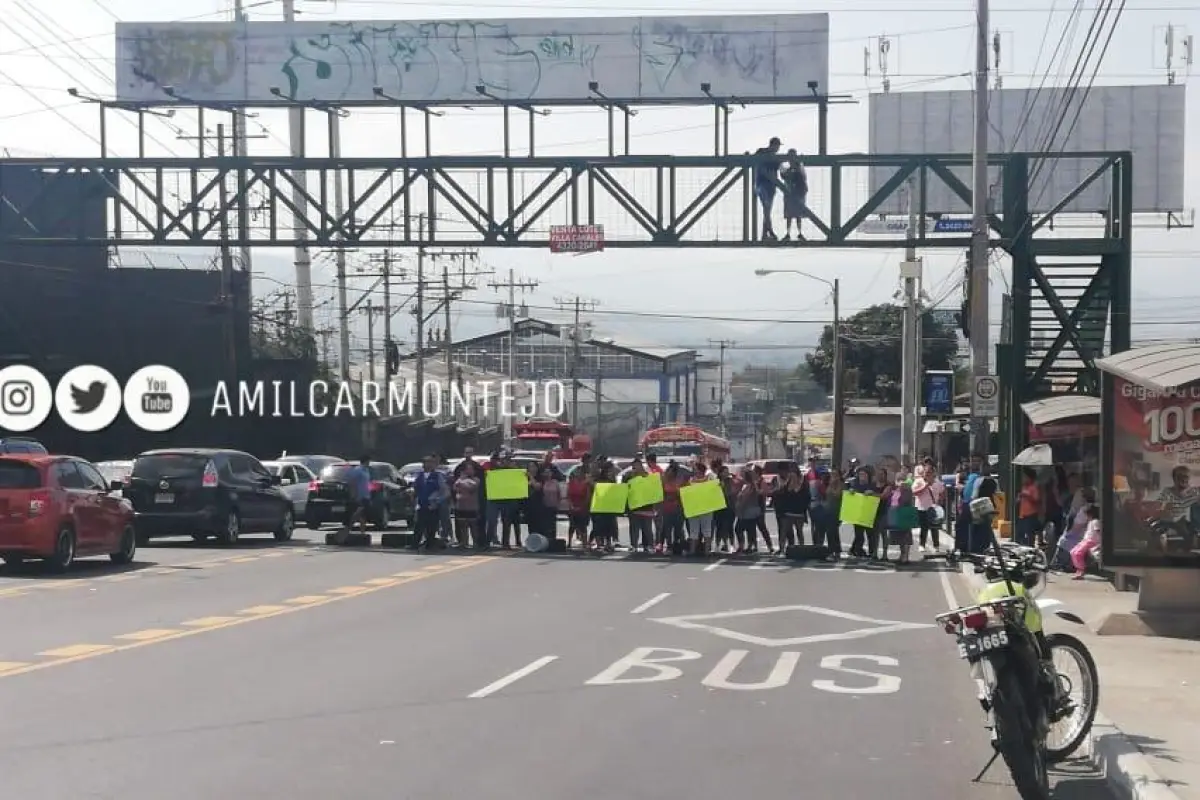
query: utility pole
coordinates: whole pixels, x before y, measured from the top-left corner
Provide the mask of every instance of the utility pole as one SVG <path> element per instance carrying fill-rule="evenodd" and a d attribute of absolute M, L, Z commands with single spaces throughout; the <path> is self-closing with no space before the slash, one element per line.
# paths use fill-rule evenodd
<path fill-rule="evenodd" d="M 721 339 L 721 340 L 709 340 L 709 343 L 718 347 L 719 351 L 719 411 L 718 416 L 719 432 L 722 438 L 728 437 L 728 427 L 726 413 L 725 350 L 735 345 L 733 341 Z"/>
<path fill-rule="evenodd" d="M 514 270 L 510 268 L 507 282 L 491 282 L 490 286 L 497 291 L 506 288 L 508 295 L 506 313 L 509 323 L 509 338 L 507 372 L 509 382 L 515 382 L 517 373 L 516 365 L 517 317 L 516 293 L 519 289 L 523 293 L 537 288 L 539 282 L 533 281 L 517 281 Z M 504 437 L 506 444 L 512 437 L 512 417 L 506 417 L 504 421 Z M 599 403 L 599 395 L 596 402 Z"/>
<path fill-rule="evenodd" d="M 451 332 L 452 322 L 451 305 L 452 295 L 449 277 L 449 266 L 443 266 L 444 316 L 444 328 L 442 341 L 444 349 L 445 362 L 447 373 L 447 381 L 452 380 L 453 359 L 452 354 L 452 336 Z"/>
<path fill-rule="evenodd" d="M 221 279 L 221 293 L 223 308 L 225 312 L 225 331 L 227 366 L 231 378 L 237 378 L 236 333 L 236 309 L 232 252 L 229 243 L 229 220 L 226 211 L 228 207 L 228 187 L 225 180 L 221 180 L 219 188 L 219 224 L 221 243 L 220 249 Z M 224 124 L 217 124 L 217 151 L 219 159 L 226 156 L 226 141 Z"/>
<path fill-rule="evenodd" d="M 415 315 L 416 319 L 415 338 L 415 380 L 418 396 L 423 402 L 424 398 L 424 326 L 425 322 L 424 307 L 424 299 L 425 283 L 424 270 L 426 251 L 424 243 L 425 227 L 425 216 L 422 212 L 418 217 L 418 239 L 421 243 L 417 249 L 417 268 L 415 298 Z"/>
<path fill-rule="evenodd" d="M 233 128 L 233 155 L 238 158 L 245 158 L 248 154 L 247 115 L 245 107 L 234 108 L 232 116 Z M 252 263 L 251 249 L 247 241 L 239 246 L 239 258 L 242 269 L 245 273 L 245 289 L 247 297 L 253 297 L 251 289 Z M 239 229 L 244 236 L 249 226 L 249 198 L 243 194 L 238 202 Z M 247 20 L 245 13 L 243 0 L 234 0 L 234 21 L 242 28 Z"/>
<path fill-rule="evenodd" d="M 989 29 L 989 0 L 976 0 L 976 20 L 974 102 L 974 133 L 972 195 L 972 233 L 969 263 L 969 306 L 968 313 L 970 336 L 972 375 L 976 379 L 989 375 L 989 233 L 987 215 L 988 179 Z M 972 416 L 970 441 L 971 451 L 987 455 L 990 426 L 990 420 Z"/>
<path fill-rule="evenodd" d="M 603 411 L 602 404 L 603 399 L 602 388 L 602 378 L 601 373 L 598 369 L 594 381 L 595 408 L 596 424 L 596 436 L 592 447 L 598 452 L 603 452 L 603 419 L 602 415 Z"/>
<path fill-rule="evenodd" d="M 339 346 L 342 381 L 349 381 L 350 357 L 350 343 L 349 312 L 347 306 L 347 253 L 344 243 L 335 250 L 336 282 L 338 307 L 341 326 Z M 341 152 L 340 129 L 340 118 L 338 111 L 329 111 L 329 145 L 331 157 L 339 159 Z M 334 183 L 334 213 L 339 219 L 345 214 L 345 201 L 341 171 L 336 171 Z M 307 291 L 309 321 L 311 326 L 312 302 L 311 274 Z M 292 109 L 288 114 L 297 113 L 301 122 L 301 131 L 303 131 L 303 109 Z M 299 265 L 297 269 L 298 297 L 300 297 L 299 272 Z M 304 258 L 308 259 L 308 250 L 304 248 Z M 285 5 L 290 4 L 292 0 L 285 0 Z M 306 264 L 306 269 L 310 273 L 311 267 Z"/>
<path fill-rule="evenodd" d="M 377 305 L 369 300 L 362 310 L 367 315 L 368 330 L 367 341 L 368 363 L 368 376 L 370 381 L 374 383 L 376 379 L 376 365 L 375 356 L 376 352 L 375 343 L 375 327 L 374 322 L 375 316 L 384 314 L 384 310 L 382 306 Z"/>
<path fill-rule="evenodd" d="M 918 281 L 921 277 L 922 263 L 916 253 L 915 242 L 919 229 L 915 181 L 910 178 L 907 184 L 908 223 L 905 257 L 901 265 L 904 297 L 902 339 L 901 393 L 902 397 L 901 463 L 909 466 L 915 463 L 917 443 L 920 427 L 920 408 L 919 389 L 922 369 L 919 345 Z"/>
<path fill-rule="evenodd" d="M 303 217 L 307 215 L 309 208 L 307 200 L 307 174 L 303 169 L 293 174 L 292 202 L 297 216 L 292 227 L 297 241 L 294 254 L 299 327 L 305 332 L 311 334 L 313 327 L 313 293 L 310 251 L 306 243 L 307 233 Z M 292 158 L 302 158 L 305 154 L 305 111 L 302 105 L 293 105 L 288 108 L 289 148 Z M 283 20 L 290 25 L 296 22 L 295 0 L 283 0 Z M 348 369 L 348 331 L 343 336 L 343 370 Z M 330 145 L 330 156 L 337 159 L 341 153 L 331 140 Z"/>
<path fill-rule="evenodd" d="M 555 299 L 556 305 L 563 310 L 573 310 L 572 343 L 572 352 L 570 366 L 571 392 L 571 410 L 570 419 L 573 425 L 579 425 L 579 394 L 581 386 L 580 376 L 581 360 L 581 347 L 583 336 L 583 326 L 581 322 L 581 312 L 594 310 L 598 304 L 593 301 L 587 301 L 576 295 L 573 299 Z"/>
<path fill-rule="evenodd" d="M 840 328 L 840 279 L 835 278 L 832 283 L 833 323 L 833 388 L 834 422 L 832 456 L 832 465 L 844 469 L 844 434 L 846 409 L 843 355 L 843 338 Z"/>
<path fill-rule="evenodd" d="M 330 362 L 330 337 L 336 331 L 333 328 L 325 327 L 320 329 L 316 332 L 321 342 L 321 360 L 323 365 L 327 368 Z"/>
<path fill-rule="evenodd" d="M 385 379 L 390 380 L 391 375 L 386 354 L 392 341 L 392 331 L 391 326 L 392 310 L 391 287 L 391 272 L 392 254 L 390 250 L 385 250 L 382 260 L 383 313 L 385 365 L 384 369 Z"/>

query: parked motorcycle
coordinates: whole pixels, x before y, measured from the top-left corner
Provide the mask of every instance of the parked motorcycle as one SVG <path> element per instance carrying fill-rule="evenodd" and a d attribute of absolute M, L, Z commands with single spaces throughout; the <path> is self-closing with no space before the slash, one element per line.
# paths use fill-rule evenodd
<path fill-rule="evenodd" d="M 1017 545 L 1002 545 L 993 537 L 991 554 L 963 557 L 975 564 L 976 573 L 985 575 L 987 583 L 971 605 L 938 616 L 936 620 L 948 634 L 956 636 L 959 657 L 967 661 L 978 687 L 980 704 L 990 719 L 994 754 L 975 780 L 979 781 L 998 757 L 1005 760 L 1022 800 L 1050 800 L 1048 766 L 1065 760 L 1083 744 L 1093 726 L 1098 704 L 1098 675 L 1094 660 L 1084 644 L 1075 637 L 1060 633 L 1044 634 L 1042 612 L 1048 610 L 1073 624 L 1085 624 L 1058 601 L 1037 598 L 1045 586 L 1048 567 L 1043 551 Z M 970 504 L 975 521 L 989 523 L 996 511 L 987 497 Z M 1055 657 L 1068 656 L 1079 668 L 1079 686 L 1053 664 Z"/>

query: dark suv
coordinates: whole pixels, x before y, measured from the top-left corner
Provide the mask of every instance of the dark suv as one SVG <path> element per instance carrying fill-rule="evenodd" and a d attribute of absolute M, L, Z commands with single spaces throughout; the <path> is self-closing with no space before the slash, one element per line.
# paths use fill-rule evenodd
<path fill-rule="evenodd" d="M 135 528 L 141 542 L 157 537 L 188 535 L 200 543 L 213 536 L 225 545 L 236 544 L 243 533 L 272 533 L 277 541 L 290 541 L 294 528 L 294 511 L 291 503 L 279 488 L 279 481 L 254 457 L 241 451 L 200 448 L 178 448 L 145 452 L 135 459 L 123 493 L 132 502 L 135 512 Z"/>
<path fill-rule="evenodd" d="M 371 480 L 371 497 L 367 520 L 379 530 L 386 530 L 391 520 L 402 519 L 412 528 L 415 512 L 412 491 L 404 483 L 395 466 L 385 462 L 372 462 L 369 467 Z M 321 472 L 317 480 L 310 484 L 305 519 L 307 527 L 315 529 L 326 523 L 344 523 L 349 499 L 348 481 L 350 470 L 357 465 L 349 463 L 327 465 Z"/>
<path fill-rule="evenodd" d="M 32 438 L 19 436 L 0 437 L 0 454 L 19 454 L 48 455 L 48 449 L 37 440 Z"/>

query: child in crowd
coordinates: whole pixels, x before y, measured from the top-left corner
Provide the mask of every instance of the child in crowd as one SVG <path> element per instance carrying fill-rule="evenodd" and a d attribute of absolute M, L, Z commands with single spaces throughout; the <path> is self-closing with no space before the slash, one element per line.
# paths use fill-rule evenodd
<path fill-rule="evenodd" d="M 1087 568 L 1087 561 L 1090 554 L 1100 546 L 1101 530 L 1098 507 L 1093 504 L 1085 507 L 1083 511 L 1087 521 L 1084 537 L 1071 551 L 1071 559 L 1076 571 L 1073 580 L 1082 580 L 1085 576 Z"/>

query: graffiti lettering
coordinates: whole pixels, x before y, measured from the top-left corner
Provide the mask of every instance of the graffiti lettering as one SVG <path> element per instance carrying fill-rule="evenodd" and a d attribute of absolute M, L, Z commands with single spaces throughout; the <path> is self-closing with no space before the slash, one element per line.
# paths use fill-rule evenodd
<path fill-rule="evenodd" d="M 159 31 L 146 31 L 132 39 L 132 52 L 128 54 L 133 63 L 133 74 L 141 79 L 159 86 L 179 86 L 196 87 L 209 91 L 217 89 L 231 81 L 237 72 L 238 60 L 235 30 L 198 32 L 176 31 L 166 33 Z"/>
<path fill-rule="evenodd" d="M 771 60 L 773 44 L 769 33 L 758 34 L 692 31 L 686 25 L 660 20 L 653 23 L 649 31 L 635 31 L 635 36 L 640 41 L 644 62 L 651 67 L 660 89 L 664 91 L 672 84 L 703 68 L 717 67 L 717 73 L 729 73 L 738 80 L 770 85 L 774 78 Z"/>
<path fill-rule="evenodd" d="M 360 23 L 331 23 L 331 34 L 291 41 L 290 56 L 280 69 L 287 81 L 286 95 L 291 100 L 342 99 L 367 81 L 411 100 L 434 100 L 474 92 L 477 85 L 502 98 L 533 96 L 540 84 L 542 67 L 539 52 L 521 45 L 502 23 L 458 22 L 400 23 L 364 26 Z M 548 56 L 563 57 L 552 48 Z"/>

